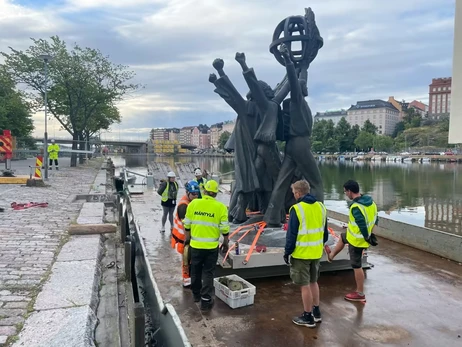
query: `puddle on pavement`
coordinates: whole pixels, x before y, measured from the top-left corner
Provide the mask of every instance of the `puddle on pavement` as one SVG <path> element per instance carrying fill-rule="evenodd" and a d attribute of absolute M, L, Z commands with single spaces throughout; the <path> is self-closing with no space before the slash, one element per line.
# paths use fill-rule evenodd
<path fill-rule="evenodd" d="M 411 334 L 406 330 L 400 327 L 394 326 L 390 326 L 377 325 L 373 326 L 364 326 L 358 331 L 358 335 L 367 340 L 382 343 L 392 343 L 407 339 L 411 337 Z"/>

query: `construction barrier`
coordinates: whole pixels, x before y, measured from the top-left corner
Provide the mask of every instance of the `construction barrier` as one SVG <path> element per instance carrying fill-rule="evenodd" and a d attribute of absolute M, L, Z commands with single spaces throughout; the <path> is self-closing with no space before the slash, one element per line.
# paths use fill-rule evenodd
<path fill-rule="evenodd" d="M 39 155 L 36 158 L 35 171 L 34 178 L 41 179 L 42 179 L 42 175 L 43 157 Z"/>

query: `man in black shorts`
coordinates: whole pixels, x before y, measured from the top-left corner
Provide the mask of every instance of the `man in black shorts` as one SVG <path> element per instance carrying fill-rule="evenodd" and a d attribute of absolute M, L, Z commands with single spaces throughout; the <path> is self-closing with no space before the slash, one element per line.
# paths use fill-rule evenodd
<path fill-rule="evenodd" d="M 327 256 L 330 263 L 338 253 L 342 251 L 345 245 L 349 244 L 349 250 L 351 265 L 354 270 L 355 278 L 357 287 L 355 291 L 346 295 L 345 299 L 351 301 L 365 301 L 364 286 L 364 282 L 365 276 L 362 267 L 362 259 L 363 251 L 368 248 L 371 244 L 375 246 L 377 244 L 372 234 L 372 230 L 378 222 L 377 211 L 377 207 L 371 197 L 359 193 L 359 185 L 356 181 L 350 180 L 344 184 L 344 192 L 348 198 L 352 200 L 349 212 L 349 220 L 347 232 L 341 234 L 341 237 L 334 250 Z"/>

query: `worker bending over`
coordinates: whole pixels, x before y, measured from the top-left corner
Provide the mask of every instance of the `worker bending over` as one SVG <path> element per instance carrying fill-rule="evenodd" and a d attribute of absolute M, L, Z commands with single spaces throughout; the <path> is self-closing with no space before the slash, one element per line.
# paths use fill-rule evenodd
<path fill-rule="evenodd" d="M 54 139 L 52 139 L 51 142 L 50 146 L 49 144 L 47 150 L 49 158 L 49 169 L 52 170 L 53 162 L 54 161 L 55 166 L 56 170 L 59 170 L 58 158 L 59 154 L 60 148 L 58 144 L 56 144 Z"/>
<path fill-rule="evenodd" d="M 302 315 L 292 319 L 295 324 L 312 328 L 316 327 L 316 322 L 321 322 L 320 301 L 319 287 L 317 282 L 319 277 L 320 262 L 323 252 L 323 244 L 328 240 L 327 214 L 327 210 L 325 206 L 310 194 L 310 184 L 305 180 L 300 180 L 291 185 L 293 195 L 298 202 L 290 208 L 284 257 L 284 261 L 290 266 L 290 276 L 295 285 L 301 285 L 301 292 L 304 311 Z"/>
<path fill-rule="evenodd" d="M 375 203 L 370 196 L 359 194 L 359 185 L 356 181 L 350 180 L 344 184 L 344 192 L 348 198 L 352 200 L 349 211 L 349 219 L 347 233 L 342 233 L 340 239 L 332 253 L 327 256 L 330 263 L 338 253 L 344 248 L 345 244 L 349 243 L 349 252 L 351 265 L 354 270 L 356 285 L 356 291 L 346 295 L 345 299 L 351 301 L 365 301 L 364 286 L 364 282 L 365 276 L 362 267 L 362 261 L 363 251 L 367 249 L 370 245 L 377 246 L 377 241 L 375 236 L 372 232 L 374 226 L 378 224 L 377 207 Z"/>
<path fill-rule="evenodd" d="M 165 232 L 165 226 L 168 215 L 171 231 L 173 228 L 173 216 L 176 205 L 176 201 L 178 192 L 178 184 L 176 181 L 176 176 L 174 172 L 170 171 L 167 175 L 167 181 L 162 180 L 157 191 L 158 194 L 161 195 L 161 204 L 163 211 L 162 221 L 161 232 Z"/>
<path fill-rule="evenodd" d="M 183 287 L 189 287 L 191 284 L 190 272 L 189 247 L 184 245 L 185 241 L 185 235 L 183 221 L 186 215 L 187 207 L 191 201 L 197 198 L 200 192 L 199 186 L 196 181 L 192 180 L 185 184 L 186 193 L 180 200 L 177 206 L 176 212 L 174 216 L 173 228 L 171 238 L 171 244 L 172 248 L 176 248 L 177 252 L 183 255 L 182 267 L 183 283 Z"/>
<path fill-rule="evenodd" d="M 213 281 L 218 257 L 220 232 L 223 236 L 222 252 L 227 252 L 228 248 L 228 235 L 229 231 L 228 214 L 228 209 L 224 204 L 214 199 L 218 192 L 218 183 L 213 180 L 205 182 L 204 189 L 204 194 L 202 198 L 191 201 L 187 208 L 186 217 L 183 221 L 186 237 L 185 245 L 190 245 L 191 259 L 191 287 L 195 302 L 201 302 L 201 310 L 207 311 L 212 308 L 214 301 L 213 297 L 214 291 Z"/>

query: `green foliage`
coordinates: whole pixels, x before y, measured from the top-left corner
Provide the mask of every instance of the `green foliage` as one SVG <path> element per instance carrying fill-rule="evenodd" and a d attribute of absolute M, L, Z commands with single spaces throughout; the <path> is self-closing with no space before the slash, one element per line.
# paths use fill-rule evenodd
<path fill-rule="evenodd" d="M 15 84 L 13 80 L 3 68 L 0 68 L 0 130 L 11 130 L 13 136 L 17 137 L 19 139 L 24 140 L 30 136 L 34 128 L 31 113 L 30 104 L 25 99 L 24 95 L 15 89 Z"/>
<path fill-rule="evenodd" d="M 3 55 L 5 68 L 17 83 L 22 83 L 34 91 L 33 97 L 37 108 L 42 108 L 45 88 L 44 62 L 40 56 L 49 55 L 54 58 L 48 63 L 48 109 L 52 116 L 56 118 L 63 129 L 69 132 L 74 138 L 89 138 L 100 130 L 109 128 L 113 123 L 120 122 L 120 115 L 115 104 L 120 101 L 128 94 L 138 89 L 141 86 L 128 82 L 134 77 L 134 73 L 125 66 L 113 63 L 98 50 L 90 48 L 83 48 L 75 44 L 70 48 L 58 36 L 53 36 L 49 40 L 37 39 L 32 39 L 32 44 L 25 52 L 10 47 L 10 53 L 0 53 Z"/>
<path fill-rule="evenodd" d="M 370 134 L 375 135 L 377 132 L 378 128 L 371 122 L 370 122 L 368 118 L 364 123 L 362 129 L 361 127 L 361 131 L 363 131 Z"/>
<path fill-rule="evenodd" d="M 218 142 L 218 146 L 220 149 L 224 149 L 225 146 L 227 141 L 228 141 L 231 135 L 231 133 L 227 131 L 224 131 L 220 136 Z"/>
<path fill-rule="evenodd" d="M 392 137 L 383 135 L 377 135 L 374 140 L 374 150 L 377 152 L 386 152 L 390 151 L 393 147 L 394 145 L 394 141 Z"/>
<path fill-rule="evenodd" d="M 354 142 L 357 147 L 362 150 L 367 151 L 373 146 L 375 136 L 369 132 L 362 129 L 358 136 L 355 140 Z"/>

